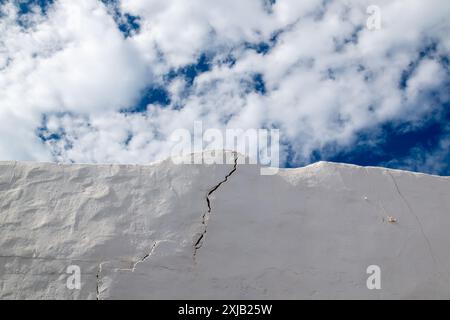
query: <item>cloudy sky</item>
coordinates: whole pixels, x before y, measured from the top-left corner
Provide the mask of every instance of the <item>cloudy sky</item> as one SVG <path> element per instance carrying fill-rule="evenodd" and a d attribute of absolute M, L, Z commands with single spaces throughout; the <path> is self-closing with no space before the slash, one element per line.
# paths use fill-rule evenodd
<path fill-rule="evenodd" d="M 321 159 L 365 165 L 378 165 L 450 176 L 450 2 L 446 0 L 340 0 L 232 0 L 222 1 L 200 0 L 37 0 L 17 1 L 0 0 L 0 160 L 36 160 L 40 161 L 146 163 L 170 154 L 169 135 L 178 128 L 192 129 L 194 121 L 202 120 L 204 128 L 279 128 L 281 134 L 283 167 L 301 166 Z M 376 5 L 381 11 L 381 29 L 369 30 L 366 25 L 369 5 Z"/>

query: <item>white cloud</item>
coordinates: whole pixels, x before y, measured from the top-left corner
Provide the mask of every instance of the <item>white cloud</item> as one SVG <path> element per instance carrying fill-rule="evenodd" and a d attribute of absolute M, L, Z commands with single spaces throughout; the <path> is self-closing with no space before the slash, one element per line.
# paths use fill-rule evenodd
<path fill-rule="evenodd" d="M 351 143 L 358 130 L 374 127 L 385 121 L 399 119 L 418 119 L 421 113 L 429 111 L 430 106 L 423 106 L 421 92 L 438 88 L 449 75 L 435 57 L 449 55 L 450 5 L 447 0 L 420 1 L 381 0 L 376 3 L 381 9 L 382 30 L 366 30 L 366 8 L 372 1 L 276 1 L 269 11 L 261 0 L 212 2 L 206 0 L 190 1 L 163 1 L 121 0 L 120 10 L 140 17 L 140 31 L 127 38 L 123 37 L 102 2 L 92 0 L 73 1 L 60 0 L 51 8 L 46 16 L 32 15 L 28 17 L 31 27 L 23 29 L 16 22 L 17 13 L 10 3 L 1 8 L 6 13 L 0 20 L 0 121 L 5 124 L 0 130 L 0 155 L 2 159 L 52 160 L 50 149 L 60 161 L 101 162 L 147 162 L 168 154 L 169 146 L 166 140 L 172 131 L 179 128 L 192 129 L 194 120 L 202 120 L 205 126 L 221 128 L 225 126 L 252 128 L 275 124 L 280 127 L 283 139 L 293 145 L 297 162 L 306 161 L 313 150 L 333 142 L 344 145 Z M 172 104 L 164 108 L 150 104 L 148 113 L 125 115 L 118 110 L 133 105 L 142 89 L 153 82 L 161 84 L 166 72 L 195 62 L 202 52 L 213 55 L 211 70 L 200 74 L 190 88 L 180 76 L 167 85 Z M 42 115 L 68 111 L 64 116 L 50 116 L 49 132 L 64 129 L 64 139 L 50 143 L 51 148 L 43 146 L 36 134 Z M 265 55 L 245 46 L 249 43 L 268 42 L 278 33 L 272 47 Z M 264 96 L 252 89 L 252 81 L 256 73 L 261 74 L 267 88 Z M 435 55 L 419 59 L 419 52 L 429 42 L 437 43 Z M 399 86 L 405 71 L 414 63 L 418 66 L 412 71 L 404 92 Z M 219 63 L 229 53 L 236 59 L 234 64 Z"/>
<path fill-rule="evenodd" d="M 445 73 L 442 69 L 440 64 L 434 60 L 426 59 L 421 62 L 410 79 L 408 80 L 407 85 L 407 93 L 408 99 L 414 101 L 421 92 L 429 89 L 438 87 L 441 82 L 445 79 Z"/>
<path fill-rule="evenodd" d="M 10 122 L 12 117 L 18 121 L 17 125 L 30 134 L 25 135 L 16 134 L 16 147 L 11 147 L 11 139 L 0 139 L 2 158 L 22 158 L 22 154 L 27 158 L 27 151 L 16 154 L 15 148 L 35 149 L 39 139 L 30 139 L 40 120 L 43 112 L 68 112 L 93 114 L 123 108 L 136 99 L 140 89 L 148 83 L 151 78 L 150 67 L 144 64 L 139 53 L 129 41 L 124 40 L 111 17 L 107 14 L 103 5 L 95 1 L 59 1 L 48 13 L 48 17 L 33 15 L 29 15 L 31 27 L 25 29 L 16 24 L 17 11 L 11 4 L 5 6 L 6 16 L 1 21 L 2 60 L 10 62 L 1 70 L 0 87 L 0 99 L 1 103 L 0 118 L 2 123 Z M 39 159 L 47 157 L 41 153 L 35 157 Z M 10 130 L 7 135 L 12 135 L 15 130 Z"/>

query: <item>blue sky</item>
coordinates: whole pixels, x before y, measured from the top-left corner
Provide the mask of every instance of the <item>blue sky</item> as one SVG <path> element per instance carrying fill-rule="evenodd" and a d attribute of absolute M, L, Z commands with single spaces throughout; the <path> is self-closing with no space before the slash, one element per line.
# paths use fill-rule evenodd
<path fill-rule="evenodd" d="M 347 2 L 307 1 L 233 1 L 214 4 L 199 0 L 190 4 L 180 1 L 107 0 L 57 1 L 34 0 L 22 1 L 1 0 L 0 29 L 0 119 L 4 125 L 0 133 L 0 159 L 76 162 L 104 162 L 145 163 L 163 157 L 171 147 L 167 142 L 170 132 L 179 128 L 192 129 L 193 121 L 202 120 L 205 127 L 218 128 L 234 127 L 245 128 L 276 127 L 281 131 L 283 166 L 296 167 L 322 160 L 396 168 L 450 176 L 450 40 L 449 1 L 351 1 Z M 368 31 L 366 7 L 371 4 L 379 5 L 382 29 Z"/>

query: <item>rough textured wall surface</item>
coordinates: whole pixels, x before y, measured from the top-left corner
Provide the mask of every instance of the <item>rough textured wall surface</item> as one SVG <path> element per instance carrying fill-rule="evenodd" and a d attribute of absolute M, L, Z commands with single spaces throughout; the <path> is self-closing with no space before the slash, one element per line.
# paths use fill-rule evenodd
<path fill-rule="evenodd" d="M 450 298 L 450 178 L 392 170 L 321 162 L 304 168 L 280 170 L 276 175 L 262 177 L 258 166 L 242 164 L 212 165 L 175 165 L 169 159 L 149 165 L 69 165 L 11 162 L 0 162 L 0 299 L 149 299 L 170 298 L 193 299 L 201 298 L 260 299 L 344 299 Z M 375 264 L 381 269 L 381 289 L 368 290 L 366 268 Z M 67 268 L 73 264 L 81 269 L 81 289 L 69 289 L 66 284 L 68 277 Z"/>

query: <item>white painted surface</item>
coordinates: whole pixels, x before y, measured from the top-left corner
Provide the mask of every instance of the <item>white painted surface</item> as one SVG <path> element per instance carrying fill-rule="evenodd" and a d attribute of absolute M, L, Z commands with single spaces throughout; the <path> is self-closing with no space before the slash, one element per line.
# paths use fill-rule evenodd
<path fill-rule="evenodd" d="M 261 299 L 410 298 L 450 298 L 450 178 L 408 172 L 321 162 L 304 168 L 285 170 L 274 176 L 260 176 L 258 166 L 238 164 L 236 171 L 210 195 L 211 209 L 209 213 L 206 200 L 207 192 L 222 182 L 234 165 L 174 165 L 169 159 L 146 166 L 124 165 L 69 165 L 0 162 L 0 299 L 93 299 L 170 298 L 193 299 L 202 298 Z M 68 265 L 79 265 L 81 270 L 81 290 L 69 290 L 66 286 Z M 369 290 L 366 286 L 368 265 L 378 265 L 381 269 L 381 290 Z"/>

